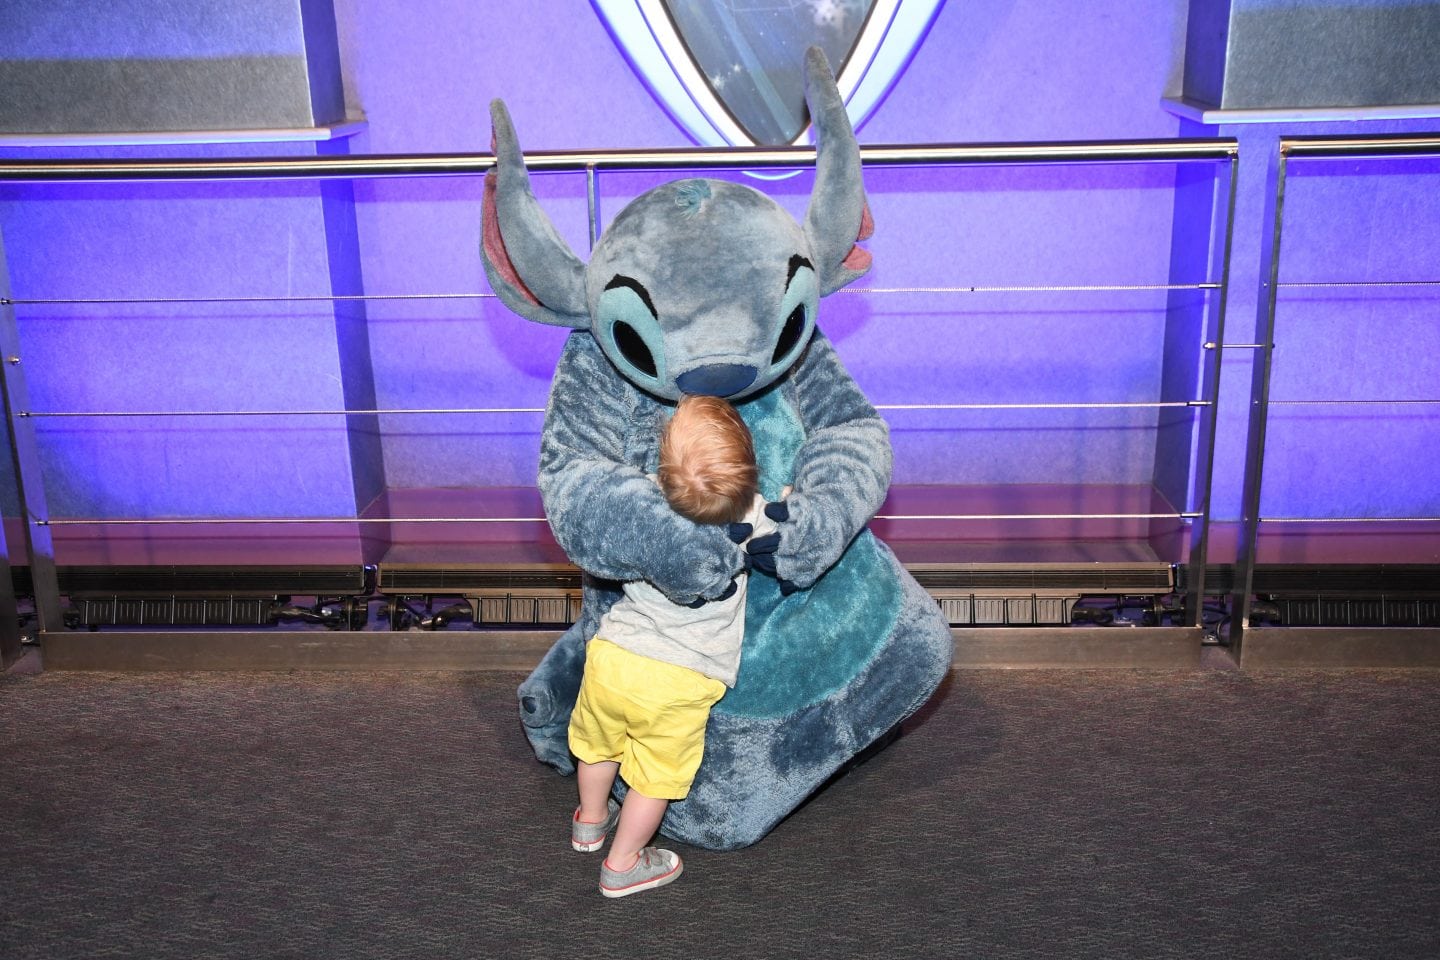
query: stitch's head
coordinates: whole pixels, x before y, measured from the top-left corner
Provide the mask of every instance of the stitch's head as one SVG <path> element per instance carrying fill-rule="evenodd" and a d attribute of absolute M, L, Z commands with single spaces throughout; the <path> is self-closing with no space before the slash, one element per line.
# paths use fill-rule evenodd
<path fill-rule="evenodd" d="M 652 394 L 676 400 L 681 392 L 738 398 L 767 386 L 791 366 L 812 332 L 819 292 L 809 244 L 793 218 L 769 198 L 748 187 L 722 181 L 686 180 L 666 184 L 647 192 L 624 209 L 597 244 L 585 276 L 591 330 L 606 354 L 625 377 Z"/>
<path fill-rule="evenodd" d="M 493 105 L 497 163 L 486 182 L 482 255 L 493 290 L 517 313 L 536 321 L 589 329 L 622 376 L 653 395 L 674 400 L 684 392 L 742 399 L 775 382 L 798 360 L 813 331 L 818 300 L 866 272 L 871 260 L 854 242 L 869 236 L 871 224 L 861 182 L 858 148 L 823 54 L 814 49 L 807 53 L 807 94 L 819 141 L 815 187 L 803 227 L 771 198 L 753 189 L 725 181 L 694 179 L 674 181 L 650 190 L 624 208 L 597 243 L 587 267 L 572 253 L 535 202 L 506 110 L 498 100 Z"/>

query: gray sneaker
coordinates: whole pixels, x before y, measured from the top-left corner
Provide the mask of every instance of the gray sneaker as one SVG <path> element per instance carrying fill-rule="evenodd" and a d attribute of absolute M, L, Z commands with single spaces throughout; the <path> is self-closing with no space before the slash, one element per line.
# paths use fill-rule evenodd
<path fill-rule="evenodd" d="M 611 869 L 606 863 L 602 863 L 599 887 L 602 894 L 610 898 L 622 897 L 669 884 L 682 875 L 683 863 L 680 857 L 671 851 L 654 847 L 646 847 L 641 850 L 636 863 L 631 869 L 622 873 Z"/>
<path fill-rule="evenodd" d="M 572 818 L 572 846 L 574 850 L 582 852 L 592 852 L 598 850 L 604 843 L 609 832 L 613 829 L 619 818 L 621 806 L 613 799 L 608 799 L 608 816 L 600 823 L 585 823 L 578 820 L 580 809 L 577 807 Z"/>

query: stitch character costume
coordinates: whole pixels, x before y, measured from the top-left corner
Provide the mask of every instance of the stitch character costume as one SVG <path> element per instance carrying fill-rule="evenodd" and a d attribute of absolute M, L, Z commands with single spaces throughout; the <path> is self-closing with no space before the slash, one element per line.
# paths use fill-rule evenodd
<path fill-rule="evenodd" d="M 872 231 L 854 135 L 825 56 L 813 47 L 806 57 L 807 98 L 818 141 L 815 182 L 803 225 L 760 191 L 727 181 L 689 178 L 661 185 L 636 198 L 615 217 L 584 264 L 561 239 L 533 196 L 519 145 L 503 102 L 492 103 L 496 165 L 486 178 L 481 256 L 492 288 L 511 309 L 530 320 L 573 328 L 556 369 L 541 441 L 539 485 L 555 538 L 586 575 L 581 615 L 518 689 L 521 721 L 538 758 L 565 774 L 575 770 L 565 736 L 584 665 L 585 644 L 626 581 L 645 580 L 679 604 L 721 595 L 747 554 L 716 527 L 696 524 L 674 513 L 648 475 L 657 470 L 659 428 L 682 393 L 719 395 L 733 401 L 753 433 L 764 497 L 780 502 L 778 531 L 748 544 L 749 559 L 761 574 L 750 577 L 739 682 L 710 713 L 704 759 L 687 799 L 670 805 L 660 831 L 673 839 L 711 849 L 733 849 L 756 842 L 846 763 L 916 710 L 935 690 L 953 659 L 951 634 L 935 602 L 865 526 L 885 498 L 892 468 L 888 429 L 815 326 L 819 300 L 867 272 L 871 256 L 856 244 Z"/>

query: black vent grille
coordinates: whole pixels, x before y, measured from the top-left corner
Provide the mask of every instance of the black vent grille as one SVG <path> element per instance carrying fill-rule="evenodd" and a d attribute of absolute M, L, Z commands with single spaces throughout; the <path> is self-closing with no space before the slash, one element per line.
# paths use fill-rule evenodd
<path fill-rule="evenodd" d="M 549 571 L 531 571 L 501 568 L 401 567 L 382 566 L 379 576 L 379 591 L 387 593 L 464 593 L 474 591 L 504 592 L 551 591 L 579 592 L 582 587 L 582 574 L 574 568 Z"/>
<path fill-rule="evenodd" d="M 1341 564 L 1319 565 L 1267 565 L 1256 566 L 1252 586 L 1253 593 L 1270 596 L 1334 597 L 1402 594 L 1440 596 L 1440 566 L 1432 565 Z M 1213 595 L 1228 594 L 1234 590 L 1236 573 L 1233 565 L 1206 566 L 1205 593 Z M 1181 585 L 1187 582 L 1186 571 L 1181 569 Z"/>
<path fill-rule="evenodd" d="M 80 626 L 120 625 L 135 626 L 188 625 L 265 625 L 271 623 L 275 602 L 257 597 L 243 598 L 239 597 L 217 598 L 192 597 L 145 598 L 112 596 L 108 597 L 89 597 L 72 601 L 71 614 Z"/>
<path fill-rule="evenodd" d="M 1273 601 L 1278 610 L 1279 623 L 1286 626 L 1414 627 L 1440 627 L 1440 598 L 1422 599 L 1401 599 L 1381 597 L 1365 599 L 1308 599 L 1290 598 Z"/>
<path fill-rule="evenodd" d="M 350 566 L 280 567 L 164 566 L 69 566 L 56 569 L 60 592 L 71 596 L 135 594 L 167 595 L 172 594 L 212 594 L 265 596 L 286 595 L 320 596 L 368 594 L 373 590 L 374 567 Z"/>
<path fill-rule="evenodd" d="M 1004 567 L 994 565 L 914 566 L 910 570 L 920 585 L 932 591 L 995 592 L 1090 594 L 1169 593 L 1173 588 L 1173 574 L 1170 565 L 1098 564 L 1083 566 L 1066 565 L 1044 566 L 1039 565 Z"/>

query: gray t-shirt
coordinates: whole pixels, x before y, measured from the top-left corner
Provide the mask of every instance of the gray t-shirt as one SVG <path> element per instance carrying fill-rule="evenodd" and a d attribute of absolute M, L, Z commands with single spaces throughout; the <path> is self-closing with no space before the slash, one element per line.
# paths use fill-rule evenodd
<path fill-rule="evenodd" d="M 646 581 L 634 581 L 623 584 L 624 594 L 601 619 L 597 633 L 601 637 L 635 654 L 689 668 L 735 687 L 743 641 L 748 574 L 743 571 L 735 576 L 737 590 L 728 599 L 711 601 L 697 608 L 676 604 Z M 766 499 L 757 495 L 744 521 L 754 526 L 752 537 L 776 530 L 776 524 L 763 514 Z"/>

